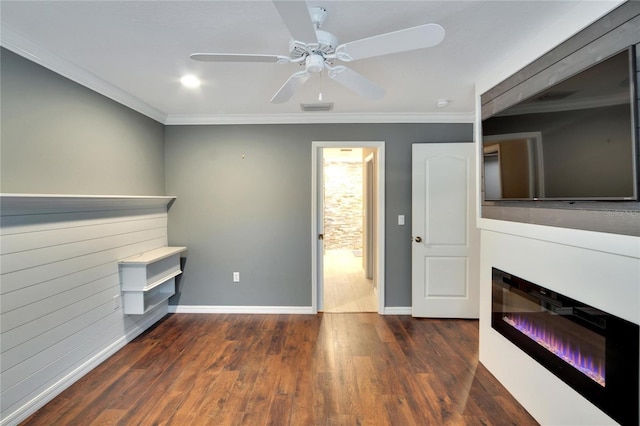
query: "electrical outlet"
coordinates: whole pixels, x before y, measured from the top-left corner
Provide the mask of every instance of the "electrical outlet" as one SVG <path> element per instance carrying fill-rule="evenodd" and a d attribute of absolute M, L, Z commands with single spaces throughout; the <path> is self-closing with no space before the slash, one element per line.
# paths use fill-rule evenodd
<path fill-rule="evenodd" d="M 238 272 L 233 272 L 233 282 L 238 283 L 236 282 L 240 282 L 240 273 Z"/>
<path fill-rule="evenodd" d="M 120 295 L 116 295 L 114 296 L 113 297 L 113 310 L 115 311 L 119 309 L 120 307 Z"/>

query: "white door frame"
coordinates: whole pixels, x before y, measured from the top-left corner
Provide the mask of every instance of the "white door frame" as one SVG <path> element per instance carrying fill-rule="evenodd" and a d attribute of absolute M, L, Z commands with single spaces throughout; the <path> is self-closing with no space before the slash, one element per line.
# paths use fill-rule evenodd
<path fill-rule="evenodd" d="M 372 151 L 364 160 L 364 168 L 363 173 L 364 183 L 363 187 L 364 191 L 363 195 L 366 201 L 365 207 L 365 214 L 363 218 L 363 226 L 364 224 L 363 234 L 367 238 L 362 242 L 365 243 L 363 248 L 365 276 L 366 279 L 373 279 L 376 286 L 374 265 L 375 267 L 375 257 L 373 251 L 375 247 L 372 237 L 376 235 L 374 227 L 376 217 L 375 212 L 376 208 L 371 201 L 376 198 L 373 193 L 376 186 L 374 181 L 375 177 L 375 157 Z"/>
<path fill-rule="evenodd" d="M 319 282 L 323 272 L 318 266 L 323 264 L 320 258 L 323 254 L 318 243 L 318 234 L 324 233 L 322 229 L 318 229 L 318 219 L 322 213 L 318 210 L 323 207 L 318 201 L 318 192 L 322 183 L 319 178 L 319 162 L 322 158 L 322 148 L 377 148 L 378 159 L 377 164 L 377 200 L 376 207 L 378 214 L 376 234 L 376 251 L 375 256 L 377 260 L 375 275 L 377 279 L 378 293 L 378 314 L 384 314 L 385 290 L 385 179 L 385 141 L 312 141 L 312 216 L 311 236 L 312 248 L 312 313 L 317 313 L 322 305 L 323 289 Z"/>

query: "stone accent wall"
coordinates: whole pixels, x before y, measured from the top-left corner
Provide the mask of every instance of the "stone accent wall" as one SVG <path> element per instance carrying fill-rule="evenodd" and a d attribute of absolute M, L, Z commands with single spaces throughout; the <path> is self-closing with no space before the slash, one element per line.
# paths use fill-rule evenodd
<path fill-rule="evenodd" d="M 363 202 L 362 198 L 363 184 L 363 171 L 362 162 L 350 162 L 325 160 L 324 168 L 324 250 L 339 249 L 362 250 Z"/>

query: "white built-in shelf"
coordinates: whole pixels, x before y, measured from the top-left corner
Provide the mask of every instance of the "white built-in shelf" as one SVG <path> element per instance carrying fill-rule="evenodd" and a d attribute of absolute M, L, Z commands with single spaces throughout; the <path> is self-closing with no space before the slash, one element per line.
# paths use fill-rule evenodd
<path fill-rule="evenodd" d="M 0 197 L 0 215 L 4 216 L 40 213 L 59 213 L 89 211 L 124 210 L 150 208 L 168 208 L 176 198 L 175 196 L 140 196 L 118 195 L 86 195 L 64 194 L 36 194 L 2 193 Z"/>
<path fill-rule="evenodd" d="M 123 294 L 124 310 L 125 314 L 141 315 L 149 311 L 175 294 L 175 277 L 181 273 L 180 256 L 182 252 L 186 251 L 186 247 L 162 247 L 123 259 L 119 263 L 121 278 L 121 289 Z"/>

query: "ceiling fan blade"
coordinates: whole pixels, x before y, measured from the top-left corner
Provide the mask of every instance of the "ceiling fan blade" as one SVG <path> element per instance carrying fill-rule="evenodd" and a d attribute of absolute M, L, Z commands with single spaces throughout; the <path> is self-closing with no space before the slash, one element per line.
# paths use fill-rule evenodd
<path fill-rule="evenodd" d="M 296 40 L 308 43 L 313 43 L 317 42 L 317 37 L 315 29 L 310 16 L 309 9 L 305 1 L 291 1 L 293 0 L 278 1 L 274 0 L 273 2 L 294 40 Z"/>
<path fill-rule="evenodd" d="M 437 24 L 431 23 L 424 25 L 413 27 L 346 43 L 341 45 L 336 48 L 335 56 L 339 59 L 344 61 L 348 61 L 402 52 L 435 46 L 443 40 L 445 35 L 445 31 L 443 27 Z"/>
<path fill-rule="evenodd" d="M 289 62 L 289 58 L 285 56 L 275 55 L 251 54 L 213 53 L 192 53 L 189 58 L 197 61 L 212 62 L 255 62 L 278 63 L 284 63 Z"/>
<path fill-rule="evenodd" d="M 284 84 L 272 98 L 270 102 L 278 104 L 279 103 L 283 103 L 289 100 L 293 95 L 307 80 L 310 76 L 310 74 L 307 70 L 297 72 L 290 76 L 288 80 Z"/>
<path fill-rule="evenodd" d="M 384 96 L 385 90 L 351 69 L 344 66 L 337 66 L 329 69 L 328 74 L 330 78 L 363 97 L 369 99 L 378 99 Z"/>

